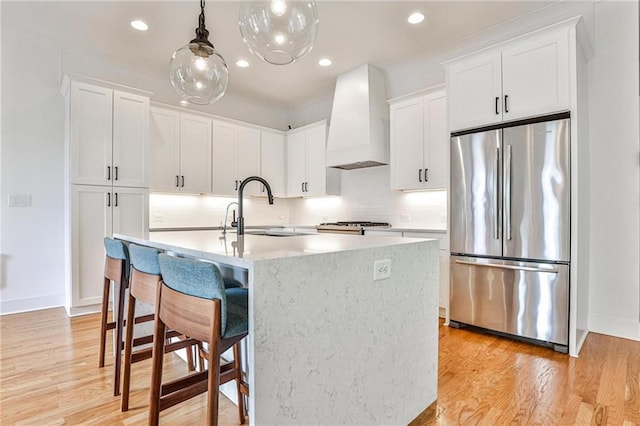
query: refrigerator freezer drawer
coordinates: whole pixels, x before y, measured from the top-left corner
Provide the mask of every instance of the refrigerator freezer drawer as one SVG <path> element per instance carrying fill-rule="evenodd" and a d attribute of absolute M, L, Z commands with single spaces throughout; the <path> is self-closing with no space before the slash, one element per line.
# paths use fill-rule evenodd
<path fill-rule="evenodd" d="M 568 345 L 569 303 L 569 265 L 544 264 L 469 257 L 451 256 L 450 279 L 450 320 L 505 333 L 562 345 Z"/>

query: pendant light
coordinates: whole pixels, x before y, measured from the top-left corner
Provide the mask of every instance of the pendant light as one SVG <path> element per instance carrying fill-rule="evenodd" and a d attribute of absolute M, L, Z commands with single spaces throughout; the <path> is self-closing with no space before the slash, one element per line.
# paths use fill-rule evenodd
<path fill-rule="evenodd" d="M 276 0 L 258 1 L 242 0 L 239 9 L 239 26 L 242 38 L 244 42 L 252 53 L 269 63 L 277 65 L 283 65 L 291 63 L 307 54 L 312 48 L 318 32 L 318 15 L 315 1 L 311 0 L 300 1 L 286 0 Z"/>
<path fill-rule="evenodd" d="M 193 104 L 206 105 L 215 102 L 225 94 L 228 85 L 229 71 L 224 59 L 214 48 L 208 39 L 209 32 L 205 27 L 204 0 L 200 0 L 201 12 L 199 16 L 199 26 L 195 29 L 196 37 L 187 44 L 174 52 L 170 61 L 170 80 L 173 87 L 182 99 Z"/>

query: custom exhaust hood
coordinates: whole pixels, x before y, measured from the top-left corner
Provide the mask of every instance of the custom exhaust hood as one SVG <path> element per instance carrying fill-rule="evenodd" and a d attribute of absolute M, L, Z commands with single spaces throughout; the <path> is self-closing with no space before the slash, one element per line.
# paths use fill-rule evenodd
<path fill-rule="evenodd" d="M 337 79 L 330 122 L 326 156 L 327 166 L 347 170 L 384 165 L 389 163 L 389 115 L 385 95 L 385 81 L 382 71 L 367 64 L 340 75 Z"/>

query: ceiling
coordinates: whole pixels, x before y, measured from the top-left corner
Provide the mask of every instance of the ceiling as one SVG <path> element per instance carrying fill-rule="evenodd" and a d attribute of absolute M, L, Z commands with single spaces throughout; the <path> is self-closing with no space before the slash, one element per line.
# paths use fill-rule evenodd
<path fill-rule="evenodd" d="M 268 64 L 253 56 L 243 44 L 237 25 L 238 1 L 211 1 L 206 2 L 206 21 L 212 43 L 225 59 L 230 69 L 229 93 L 242 97 L 289 107 L 303 103 L 308 99 L 333 91 L 336 76 L 365 63 L 384 68 L 390 65 L 425 55 L 475 34 L 546 7 L 557 2 L 531 1 L 338 1 L 318 0 L 319 26 L 318 37 L 311 53 L 292 64 L 283 66 Z M 2 24 L 52 39 L 65 50 L 105 59 L 116 58 L 118 63 L 149 76 L 149 86 L 155 81 L 168 82 L 168 61 L 173 52 L 193 38 L 199 12 L 199 0 L 183 1 L 114 1 L 106 2 L 86 1 L 56 2 L 2 1 Z M 407 16 L 414 11 L 421 11 L 427 17 L 420 25 L 407 24 Z M 128 25 L 132 19 L 143 19 L 151 27 L 145 32 L 136 31 Z M 249 68 L 239 69 L 234 63 L 242 57 L 250 62 Z M 325 68 L 318 66 L 318 60 L 324 57 L 330 58 L 334 64 Z M 142 87 L 155 93 L 162 88 Z"/>

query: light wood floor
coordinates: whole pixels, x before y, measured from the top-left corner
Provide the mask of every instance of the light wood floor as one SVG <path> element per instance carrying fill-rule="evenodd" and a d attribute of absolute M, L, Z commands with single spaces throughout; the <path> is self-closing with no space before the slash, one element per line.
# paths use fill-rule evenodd
<path fill-rule="evenodd" d="M 640 343 L 596 334 L 589 335 L 579 359 L 575 359 L 546 349 L 501 338 L 441 326 L 439 342 L 439 370 L 438 401 L 421 419 L 419 424 L 464 425 L 540 424 L 545 425 L 567 424 L 640 425 Z M 62 308 L 0 317 L 0 425 L 145 425 L 147 421 L 147 392 L 150 368 L 150 361 L 135 364 L 133 368 L 131 411 L 120 413 L 119 398 L 111 396 L 112 370 L 111 353 L 108 354 L 108 365 L 101 369 L 97 368 L 97 351 L 99 320 L 97 315 L 69 319 Z M 160 421 L 168 425 L 198 425 L 204 422 L 204 397 L 200 396 L 163 412 Z M 221 395 L 220 425 L 237 425 L 236 408 Z M 185 364 L 174 355 L 168 355 L 171 364 L 166 371 L 168 376 L 184 372 Z"/>

